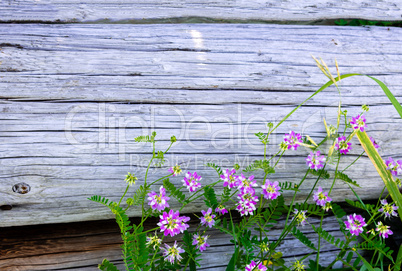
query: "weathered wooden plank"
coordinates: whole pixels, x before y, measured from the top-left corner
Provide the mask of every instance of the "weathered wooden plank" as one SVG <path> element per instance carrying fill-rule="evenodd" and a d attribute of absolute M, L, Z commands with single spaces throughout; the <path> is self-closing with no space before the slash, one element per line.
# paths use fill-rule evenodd
<path fill-rule="evenodd" d="M 294 107 L 322 85 L 325 80 L 310 58 L 310 53 L 325 56 L 326 60 L 336 56 L 343 72 L 358 72 L 372 74 L 386 82 L 399 100 L 402 96 L 401 57 L 399 50 L 402 40 L 401 29 L 310 26 L 243 25 L 25 25 L 1 24 L 0 29 L 2 59 L 0 85 L 0 135 L 1 139 L 0 166 L 0 206 L 4 206 L 0 220 L 0 227 L 44 223 L 54 223 L 111 218 L 111 214 L 103 208 L 85 199 L 98 193 L 117 201 L 124 189 L 123 177 L 128 171 L 135 172 L 139 177 L 143 176 L 150 151 L 150 146 L 134 143 L 134 137 L 156 130 L 161 141 L 160 149 L 167 147 L 171 135 L 175 134 L 180 141 L 173 146 L 166 165 L 181 164 L 185 170 L 198 170 L 206 184 L 216 179 L 216 172 L 203 166 L 208 162 L 214 162 L 226 168 L 236 163 L 244 165 L 255 159 L 261 159 L 263 151 L 254 133 L 264 131 L 267 121 L 277 122 Z M 382 155 L 400 157 L 400 144 L 401 122 L 378 86 L 363 78 L 354 78 L 342 83 L 343 104 L 351 114 L 360 113 L 360 104 L 369 103 L 372 110 L 367 114 L 369 134 L 379 140 Z M 338 94 L 333 89 L 317 96 L 302 109 L 297 117 L 290 118 L 271 138 L 269 154 L 275 153 L 284 133 L 295 130 L 318 140 L 324 137 L 323 116 L 330 123 L 334 123 Z M 374 198 L 381 192 L 383 185 L 366 157 L 358 164 L 359 168 L 347 173 L 364 186 L 363 198 Z M 269 178 L 296 182 L 306 167 L 304 159 L 308 151 L 287 152 L 276 174 Z M 352 196 L 345 185 L 340 184 L 335 188 L 333 196 L 337 201 Z M 24 195 L 14 193 L 11 186 L 22 181 L 31 185 L 31 191 Z M 344 167 L 361 153 L 356 140 L 352 152 L 340 166 Z M 201 200 L 186 212 L 198 211 L 203 207 Z M 164 175 L 166 168 L 152 170 L 156 178 Z M 180 176 L 171 180 L 181 186 Z M 306 181 L 306 188 L 311 187 L 313 179 Z M 130 215 L 139 215 L 138 210 L 131 210 Z M 323 183 L 322 187 L 329 187 L 330 183 Z M 307 194 L 303 187 L 301 197 Z M 257 174 L 260 183 L 263 176 Z M 361 44 L 367 45 L 363 52 Z"/>
<path fill-rule="evenodd" d="M 0 268 L 7 271 L 40 270 L 59 270 L 63 269 L 82 270 L 96 270 L 97 265 L 106 257 L 118 266 L 120 270 L 124 270 L 121 258 L 121 238 L 117 224 L 113 221 L 97 221 L 95 222 L 86 222 L 65 224 L 29 226 L 7 228 L 3 228 L 0 235 L 2 241 L 0 253 Z M 201 270 L 225 270 L 233 251 L 233 244 L 229 243 L 230 238 L 217 230 L 213 229 L 206 232 L 211 237 L 207 240 L 211 246 L 202 253 Z M 283 252 L 283 257 L 289 266 L 292 261 L 311 251 L 291 235 L 288 236 L 277 250 Z M 324 241 L 320 252 L 322 265 L 328 265 L 334 258 L 338 250 Z M 339 230 L 338 224 L 334 217 L 325 217 L 323 225 L 325 229 L 337 238 L 342 238 L 343 234 Z M 284 222 L 283 219 L 269 231 L 268 236 L 271 242 L 276 241 L 281 232 Z M 317 237 L 309 225 L 300 228 L 313 243 L 317 244 Z M 197 228 L 199 220 L 194 215 L 190 221 L 190 229 Z M 310 217 L 309 222 L 315 226 L 319 226 L 319 220 Z M 146 222 L 146 229 L 151 229 L 157 221 Z M 168 237 L 163 241 L 172 242 L 173 238 Z M 234 213 L 235 222 L 239 220 Z M 174 239 L 181 239 L 179 235 Z M 316 257 L 313 254 L 310 258 Z"/>
<path fill-rule="evenodd" d="M 69 1 L 57 0 L 26 0 L 12 1 L 1 1 L 0 8 L 0 17 L 3 22 L 14 21 L 71 22 L 112 21 L 147 22 L 147 20 L 162 19 L 168 23 L 181 21 L 177 18 L 189 18 L 184 21 L 191 22 L 195 20 L 209 22 L 213 19 L 220 20 L 240 20 L 285 21 L 309 21 L 327 19 L 348 18 L 362 18 L 372 20 L 400 20 L 401 10 L 401 3 L 394 0 L 377 1 L 373 0 L 360 1 L 312 0 L 305 1 L 297 0 L 291 2 L 271 0 L 246 1 L 242 0 L 232 1 L 218 0 L 194 0 L 180 1 L 176 0 L 152 1 L 126 0 L 106 0 L 102 1 L 90 0 L 84 2 L 76 0 Z M 206 17 L 202 20 L 196 18 Z"/>

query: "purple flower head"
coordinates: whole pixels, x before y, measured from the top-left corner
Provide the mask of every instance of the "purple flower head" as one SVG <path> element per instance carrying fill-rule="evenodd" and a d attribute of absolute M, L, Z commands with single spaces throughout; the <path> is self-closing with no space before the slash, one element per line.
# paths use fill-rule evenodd
<path fill-rule="evenodd" d="M 384 212 L 383 213 L 386 218 L 391 218 L 389 217 L 393 216 L 397 217 L 398 215 L 399 214 L 395 211 L 399 208 L 394 204 L 393 205 L 389 204 L 388 204 L 386 199 L 384 199 L 380 201 L 383 206 L 379 210 L 380 212 Z"/>
<path fill-rule="evenodd" d="M 306 224 L 307 220 L 306 214 L 307 210 L 301 211 L 296 210 L 298 209 L 294 209 L 293 213 L 295 214 L 293 218 L 292 217 L 292 222 L 295 219 L 298 225 L 304 226 Z"/>
<path fill-rule="evenodd" d="M 363 115 L 356 115 L 358 116 L 351 119 L 350 123 L 355 130 L 360 129 L 361 132 L 363 132 L 365 128 L 367 128 L 365 116 Z"/>
<path fill-rule="evenodd" d="M 332 200 L 329 196 L 328 198 L 328 193 L 323 191 L 321 187 L 318 187 L 318 191 L 314 193 L 313 198 L 317 205 L 324 207 L 326 207 L 326 203 L 331 202 Z"/>
<path fill-rule="evenodd" d="M 253 261 L 251 261 L 251 263 L 247 265 L 246 264 L 245 271 L 266 271 L 267 269 L 267 267 L 262 264 L 264 263 L 259 263 L 259 264 Z"/>
<path fill-rule="evenodd" d="M 223 205 L 219 205 L 215 210 L 215 212 L 221 215 L 225 215 L 223 214 L 228 213 L 228 211 Z"/>
<path fill-rule="evenodd" d="M 284 138 L 284 142 L 287 144 L 288 148 L 288 149 L 297 150 L 297 148 L 300 144 L 302 142 L 302 138 L 300 134 L 297 134 L 293 131 L 292 130 L 289 134 L 285 134 Z"/>
<path fill-rule="evenodd" d="M 350 142 L 346 142 L 346 137 L 344 136 L 340 136 L 342 137 L 337 138 L 335 144 L 335 148 L 337 151 L 338 149 L 341 154 L 347 154 L 351 149 L 351 144 Z"/>
<path fill-rule="evenodd" d="M 241 216 L 248 215 L 253 215 L 253 213 L 256 209 L 256 206 L 252 202 L 240 200 L 237 206 L 236 205 L 236 209 L 240 212 Z"/>
<path fill-rule="evenodd" d="M 279 196 L 282 194 L 279 191 L 280 187 L 278 186 L 279 184 L 277 181 L 273 182 L 273 183 L 268 180 L 270 179 L 266 179 L 265 183 L 262 187 L 263 190 L 262 191 L 263 194 L 266 199 L 275 199 Z"/>
<path fill-rule="evenodd" d="M 242 201 L 247 201 L 255 205 L 259 200 L 257 195 L 256 197 L 255 194 L 255 190 L 251 187 L 246 187 L 242 189 L 238 195 L 238 199 Z"/>
<path fill-rule="evenodd" d="M 171 199 L 167 196 L 166 195 L 166 191 L 164 187 L 162 185 L 160 188 L 160 192 L 158 195 L 156 192 L 152 191 L 149 193 L 148 194 L 148 206 L 149 204 L 154 211 L 156 209 L 160 211 L 165 209 L 165 208 L 169 207 L 168 200 Z"/>
<path fill-rule="evenodd" d="M 176 164 L 176 165 L 172 167 L 169 170 L 168 168 L 168 172 L 169 172 L 175 176 L 180 175 L 182 171 L 179 165 Z"/>
<path fill-rule="evenodd" d="M 177 245 L 177 241 L 176 240 L 174 244 L 172 247 L 167 244 L 166 243 L 164 249 L 162 246 L 161 250 L 163 251 L 163 256 L 166 258 L 163 260 L 168 261 L 173 264 L 175 261 L 176 259 L 179 263 L 180 262 L 182 258 L 180 255 L 180 254 L 185 252 L 181 247 Z"/>
<path fill-rule="evenodd" d="M 254 176 L 252 175 L 247 179 L 242 173 L 239 177 L 238 175 L 238 189 L 242 189 L 250 187 L 257 187 L 256 180 L 254 180 Z"/>
<path fill-rule="evenodd" d="M 387 166 L 387 170 L 391 170 L 390 171 L 393 176 L 396 176 L 402 174 L 402 160 L 394 161 L 393 158 L 389 157 L 386 161 L 385 159 L 385 163 Z"/>
<path fill-rule="evenodd" d="M 196 245 L 196 247 L 201 251 L 207 250 L 206 249 L 207 247 L 211 247 L 210 246 L 206 241 L 208 237 L 209 236 L 204 236 L 196 234 L 193 237 L 193 243 L 191 244 Z"/>
<path fill-rule="evenodd" d="M 215 224 L 215 220 L 213 219 L 216 217 L 213 213 L 212 215 L 212 209 L 210 208 L 206 211 L 202 210 L 203 217 L 199 218 L 201 219 L 201 224 L 204 225 L 205 225 L 210 228 Z"/>
<path fill-rule="evenodd" d="M 379 231 L 380 236 L 384 238 L 388 238 L 388 236 L 393 234 L 393 233 L 390 229 L 389 230 L 390 226 L 383 225 L 383 224 L 380 220 L 377 225 L 376 231 Z"/>
<path fill-rule="evenodd" d="M 324 155 L 321 155 L 320 151 L 315 151 L 317 152 L 311 152 L 305 160 L 306 161 L 308 166 L 312 169 L 318 170 L 322 168 L 323 168 L 325 161 L 326 160 Z"/>
<path fill-rule="evenodd" d="M 347 221 L 344 221 L 345 225 L 346 225 L 346 229 L 348 229 L 352 235 L 356 235 L 357 236 L 361 233 L 363 232 L 363 227 L 366 226 L 366 223 L 364 218 L 360 215 L 352 214 L 354 215 L 351 215 L 347 216 Z"/>
<path fill-rule="evenodd" d="M 201 181 L 202 177 L 197 175 L 197 174 L 195 171 L 192 175 L 189 171 L 182 180 L 184 187 L 185 185 L 188 190 L 189 188 L 189 192 L 196 192 L 197 189 L 201 187 L 201 184 L 198 182 Z"/>
<path fill-rule="evenodd" d="M 373 137 L 370 137 L 371 142 L 372 142 L 374 147 L 377 149 L 379 148 L 379 146 L 376 142 Z"/>
<path fill-rule="evenodd" d="M 186 222 L 190 220 L 190 218 L 185 216 L 180 217 L 179 215 L 179 211 L 175 212 L 172 210 L 170 210 L 169 213 L 164 212 L 160 217 L 160 222 L 156 224 L 158 225 L 165 236 L 169 235 L 172 237 L 186 230 L 186 229 L 190 226 L 184 222 Z"/>
<path fill-rule="evenodd" d="M 231 170 L 227 169 L 225 173 L 219 177 L 224 181 L 223 184 L 224 187 L 228 186 L 230 189 L 238 186 L 238 176 L 234 175 L 236 172 L 236 170 L 234 169 Z"/>

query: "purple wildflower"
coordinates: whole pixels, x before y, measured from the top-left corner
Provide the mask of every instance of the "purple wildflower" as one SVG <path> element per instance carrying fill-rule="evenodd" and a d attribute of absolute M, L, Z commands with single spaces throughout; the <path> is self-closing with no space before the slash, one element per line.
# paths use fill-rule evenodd
<path fill-rule="evenodd" d="M 377 149 L 379 148 L 379 146 L 376 142 L 373 137 L 370 137 L 371 142 L 372 142 L 374 147 Z"/>
<path fill-rule="evenodd" d="M 300 144 L 302 142 L 302 138 L 300 134 L 297 134 L 293 131 L 292 130 L 289 134 L 285 134 L 284 141 L 287 144 L 288 148 L 288 149 L 297 150 L 297 148 Z"/>
<path fill-rule="evenodd" d="M 158 225 L 165 236 L 169 235 L 172 237 L 186 230 L 186 229 L 190 226 L 184 222 L 186 222 L 190 220 L 190 218 L 185 216 L 180 217 L 179 215 L 179 211 L 175 212 L 172 210 L 170 210 L 169 213 L 164 212 L 160 217 L 160 222 L 156 224 Z"/>
<path fill-rule="evenodd" d="M 215 212 L 221 215 L 225 215 L 223 214 L 228 213 L 228 211 L 223 205 L 219 205 L 215 210 Z"/>
<path fill-rule="evenodd" d="M 379 211 L 384 213 L 384 216 L 387 218 L 391 218 L 389 217 L 393 216 L 397 217 L 399 213 L 395 212 L 398 208 L 399 207 L 394 204 L 393 205 L 389 204 L 388 204 L 386 199 L 384 199 L 380 201 L 383 206 L 379 210 Z"/>
<path fill-rule="evenodd" d="M 237 206 L 236 205 L 236 209 L 240 212 L 241 216 L 246 215 L 253 215 L 253 213 L 256 209 L 256 206 L 252 202 L 240 200 Z"/>
<path fill-rule="evenodd" d="M 162 185 L 160 188 L 160 192 L 158 195 L 156 192 L 152 191 L 149 193 L 148 194 L 148 206 L 149 204 L 154 211 L 156 209 L 160 211 L 165 209 L 165 208 L 169 207 L 169 205 L 167 201 L 170 199 L 167 195 L 166 197 L 166 191 L 164 187 Z"/>
<path fill-rule="evenodd" d="M 266 179 L 265 183 L 262 187 L 263 191 L 262 189 L 263 194 L 266 199 L 275 199 L 279 196 L 282 194 L 279 192 L 279 188 L 280 189 L 278 185 L 279 185 L 278 181 L 273 182 L 273 183 L 268 180 L 270 179 Z"/>
<path fill-rule="evenodd" d="M 380 220 L 377 224 L 376 232 L 377 231 L 379 231 L 380 236 L 384 238 L 388 238 L 388 236 L 393 234 L 393 233 L 390 229 L 389 230 L 390 226 L 383 225 L 383 224 Z"/>
<path fill-rule="evenodd" d="M 293 213 L 296 215 L 291 219 L 293 220 L 295 219 L 298 225 L 304 226 L 306 224 L 307 220 L 306 214 L 307 210 L 301 211 L 296 210 L 298 209 L 294 209 Z"/>
<path fill-rule="evenodd" d="M 257 266 L 257 263 L 253 261 L 251 261 L 251 263 L 247 265 L 246 264 L 245 271 L 266 271 L 267 269 L 267 267 L 262 264 L 264 263 L 259 263 Z"/>
<path fill-rule="evenodd" d="M 355 130 L 360 129 L 361 132 L 363 132 L 365 128 L 367 128 L 365 116 L 363 115 L 356 115 L 358 116 L 351 119 L 350 123 Z"/>
<path fill-rule="evenodd" d="M 182 181 L 184 186 L 189 189 L 189 192 L 196 192 L 197 189 L 201 187 L 201 185 L 199 182 L 203 178 L 200 178 L 202 177 L 197 175 L 197 171 L 192 174 L 189 172 L 188 171 Z"/>
<path fill-rule="evenodd" d="M 178 263 L 179 262 L 180 262 L 182 258 L 180 255 L 180 254 L 185 252 L 181 247 L 177 245 L 177 241 L 176 240 L 174 244 L 172 247 L 167 244 L 165 244 L 165 248 L 162 247 L 161 249 L 163 252 L 163 256 L 165 257 L 165 261 L 169 261 L 172 265 L 177 258 Z"/>
<path fill-rule="evenodd" d="M 314 193 L 313 198 L 317 205 L 324 207 L 326 207 L 326 203 L 331 202 L 332 200 L 328 195 L 328 193 L 323 191 L 321 187 L 318 187 L 318 191 Z"/>
<path fill-rule="evenodd" d="M 340 136 L 342 137 L 337 138 L 335 144 L 335 148 L 337 151 L 338 149 L 341 154 L 347 154 L 351 149 L 351 144 L 350 142 L 346 142 L 346 137 L 344 136 Z"/>
<path fill-rule="evenodd" d="M 203 217 L 201 217 L 201 224 L 204 225 L 205 225 L 210 228 L 215 224 L 215 220 L 213 219 L 216 217 L 213 213 L 212 215 L 212 209 L 210 208 L 206 211 L 202 210 Z"/>
<path fill-rule="evenodd" d="M 206 241 L 208 237 L 209 236 L 204 236 L 196 234 L 193 237 L 193 243 L 191 244 L 196 245 L 196 247 L 201 251 L 207 250 L 206 249 L 207 247 L 211 247 L 210 246 Z"/>
<path fill-rule="evenodd" d="M 323 168 L 325 161 L 326 160 L 324 155 L 321 155 L 320 151 L 315 151 L 317 152 L 311 152 L 305 160 L 310 168 L 313 169 L 317 170 Z"/>
<path fill-rule="evenodd" d="M 180 175 L 182 171 L 179 165 L 176 164 L 176 165 L 172 167 L 169 170 L 168 168 L 168 172 L 169 172 L 175 176 Z"/>
<path fill-rule="evenodd" d="M 345 225 L 346 225 L 346 229 L 348 229 L 352 235 L 356 235 L 357 236 L 361 233 L 363 232 L 363 227 L 366 226 L 366 223 L 364 218 L 360 215 L 352 214 L 354 215 L 351 215 L 347 216 L 347 221 L 344 221 Z"/>
<path fill-rule="evenodd" d="M 389 157 L 386 161 L 385 159 L 385 164 L 387 165 L 387 169 L 390 170 L 391 174 L 394 176 L 396 176 L 402 174 L 402 160 L 394 161 L 393 158 Z"/>
<path fill-rule="evenodd" d="M 236 170 L 234 169 L 231 170 L 227 169 L 225 173 L 219 177 L 224 181 L 223 184 L 224 187 L 228 186 L 230 189 L 238 186 L 238 176 L 234 175 L 236 172 Z"/>
<path fill-rule="evenodd" d="M 252 175 L 247 179 L 242 173 L 239 177 L 238 175 L 238 189 L 242 189 L 250 187 L 257 187 L 256 180 L 254 180 L 254 176 Z"/>

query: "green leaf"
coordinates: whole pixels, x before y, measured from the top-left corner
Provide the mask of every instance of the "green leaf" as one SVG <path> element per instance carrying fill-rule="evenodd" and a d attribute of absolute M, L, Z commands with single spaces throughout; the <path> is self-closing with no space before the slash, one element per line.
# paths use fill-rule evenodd
<path fill-rule="evenodd" d="M 213 168 L 216 170 L 220 178 L 221 175 L 223 175 L 223 172 L 221 168 L 214 163 L 207 163 L 206 166 Z"/>
<path fill-rule="evenodd" d="M 398 252 L 395 263 L 395 267 L 394 271 L 399 271 L 401 270 L 402 260 L 402 245 L 401 245 Z"/>
<path fill-rule="evenodd" d="M 315 227 L 314 225 L 311 225 L 314 231 L 321 237 L 331 244 L 339 248 L 339 249 L 343 249 L 345 245 L 345 241 L 342 240 L 338 238 L 337 239 L 332 235 L 323 229 L 319 227 Z"/>
<path fill-rule="evenodd" d="M 142 204 L 142 203 L 145 199 L 150 191 L 150 187 L 142 185 L 136 190 L 136 191 L 133 196 L 133 206 L 137 205 Z"/>
<path fill-rule="evenodd" d="M 109 203 L 109 199 L 106 198 L 98 195 L 95 195 L 90 198 L 87 199 L 95 202 L 100 203 L 104 205 L 109 207 L 109 206 L 113 204 L 115 202 L 111 201 Z"/>
<path fill-rule="evenodd" d="M 310 170 L 309 173 L 313 175 L 318 177 L 319 175 L 321 178 L 328 179 L 330 178 L 330 174 L 326 170 L 320 169 L 321 170 L 316 171 L 318 170 Z"/>
<path fill-rule="evenodd" d="M 115 265 L 114 267 L 114 264 L 110 262 L 106 259 L 104 259 L 101 264 L 98 265 L 98 269 L 102 270 L 111 271 L 119 271 Z"/>
<path fill-rule="evenodd" d="M 393 179 L 392 175 L 386 166 L 382 158 L 379 154 L 377 150 L 374 146 L 366 132 L 357 131 L 357 136 L 362 146 L 382 179 L 389 193 L 394 201 L 398 207 L 398 212 L 400 217 L 402 217 L 402 196 L 396 183 Z"/>
<path fill-rule="evenodd" d="M 236 264 L 239 251 L 239 249 L 240 248 L 236 247 L 235 251 L 232 256 L 227 266 L 226 271 L 235 271 L 235 264 Z"/>
<path fill-rule="evenodd" d="M 184 193 L 175 187 L 174 184 L 171 183 L 168 178 L 163 180 L 163 185 L 166 189 L 166 190 L 170 192 L 170 195 L 176 198 L 179 202 L 183 204 L 185 201 L 185 197 Z"/>
<path fill-rule="evenodd" d="M 204 189 L 204 195 L 206 199 L 205 202 L 208 208 L 209 207 L 213 209 L 213 210 L 218 206 L 218 202 L 214 189 L 211 187 L 206 186 Z"/>
<path fill-rule="evenodd" d="M 354 181 L 347 176 L 347 175 L 343 173 L 338 171 L 335 175 L 336 175 L 336 178 L 341 180 L 347 183 L 355 186 L 360 188 L 360 185 L 355 181 Z"/>
<path fill-rule="evenodd" d="M 295 227 L 293 227 L 292 232 L 293 235 L 301 242 L 309 248 L 313 250 L 317 251 L 317 250 L 314 245 L 300 230 Z"/>

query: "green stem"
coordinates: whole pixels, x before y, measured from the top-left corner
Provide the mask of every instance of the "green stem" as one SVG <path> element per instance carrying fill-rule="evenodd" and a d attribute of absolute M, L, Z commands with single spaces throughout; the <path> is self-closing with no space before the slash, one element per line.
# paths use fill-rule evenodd
<path fill-rule="evenodd" d="M 343 170 L 342 170 L 341 174 L 342 173 L 345 171 L 357 161 L 365 152 L 364 150 L 358 157 L 359 158 L 357 158 L 348 166 Z"/>
<path fill-rule="evenodd" d="M 338 157 L 338 159 L 334 175 L 334 179 L 332 183 L 331 187 L 328 193 L 328 195 L 329 197 L 331 193 L 336 181 L 336 178 L 337 174 L 340 161 L 341 154 L 339 152 Z"/>
<path fill-rule="evenodd" d="M 121 202 L 125 196 L 130 186 L 131 185 L 127 185 L 126 189 L 118 204 L 118 206 L 120 206 Z"/>

